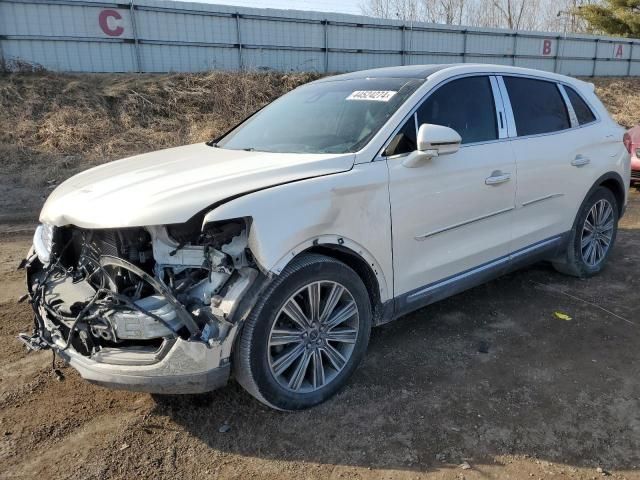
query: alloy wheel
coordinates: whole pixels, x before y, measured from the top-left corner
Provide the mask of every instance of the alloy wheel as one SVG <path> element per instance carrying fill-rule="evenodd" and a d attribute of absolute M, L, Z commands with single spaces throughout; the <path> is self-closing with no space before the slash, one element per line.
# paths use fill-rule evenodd
<path fill-rule="evenodd" d="M 358 338 L 359 324 L 359 315 L 358 308 L 353 296 L 345 286 L 333 281 L 316 281 L 305 286 L 289 297 L 278 313 L 270 331 L 268 342 L 268 360 L 272 375 L 281 386 L 290 391 L 298 393 L 308 393 L 316 391 L 332 382 L 345 367 L 352 355 Z"/>
<path fill-rule="evenodd" d="M 592 207 L 586 217 L 583 227 L 581 237 L 581 252 L 583 261 L 589 266 L 593 267 L 599 264 L 605 257 L 610 247 L 613 235 L 615 216 L 611 203 L 605 199 L 599 199 Z"/>

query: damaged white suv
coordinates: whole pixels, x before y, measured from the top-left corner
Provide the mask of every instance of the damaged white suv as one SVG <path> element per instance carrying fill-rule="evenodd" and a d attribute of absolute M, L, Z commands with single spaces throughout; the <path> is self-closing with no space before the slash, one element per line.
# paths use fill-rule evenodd
<path fill-rule="evenodd" d="M 105 386 L 158 393 L 199 393 L 223 386 L 232 374 L 257 399 L 272 407 L 291 411 L 322 402 L 343 386 L 365 354 L 370 328 L 536 260 L 549 259 L 563 272 L 586 277 L 602 270 L 615 240 L 618 220 L 624 211 L 630 172 L 629 156 L 622 143 L 623 130 L 610 118 L 589 84 L 563 76 L 512 67 L 468 64 L 385 68 L 320 79 L 283 96 L 216 141 L 149 153 L 96 167 L 67 180 L 50 195 L 42 211 L 32 250 L 24 262 L 30 299 L 35 312 L 34 333 L 20 337 L 32 349 L 51 348 L 86 379 Z"/>

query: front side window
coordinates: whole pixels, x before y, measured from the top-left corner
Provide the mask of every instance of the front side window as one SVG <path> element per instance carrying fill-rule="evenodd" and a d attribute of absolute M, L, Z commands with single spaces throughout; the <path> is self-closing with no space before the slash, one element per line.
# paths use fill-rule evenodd
<path fill-rule="evenodd" d="M 579 94 L 572 88 L 565 85 L 564 88 L 571 103 L 573 109 L 576 115 L 579 125 L 583 125 L 595 121 L 596 117 L 595 116 L 589 107 Z"/>
<path fill-rule="evenodd" d="M 396 134 L 385 150 L 384 155 L 389 156 L 409 153 L 414 151 L 417 149 L 416 128 L 414 115 L 411 115 L 400 130 Z"/>
<path fill-rule="evenodd" d="M 456 130 L 461 137 L 464 144 L 494 140 L 498 138 L 495 105 L 490 81 L 487 76 L 475 76 L 463 78 L 449 82 L 439 88 L 425 100 L 418 110 L 418 125 L 426 123 L 446 126 Z"/>
<path fill-rule="evenodd" d="M 217 142 L 215 146 L 226 149 L 286 153 L 343 153 L 356 152 L 365 146 L 395 112 L 424 81 L 420 79 L 396 78 L 366 78 L 364 79 L 340 80 L 314 83 L 300 87 L 278 99 L 254 115 Z"/>
<path fill-rule="evenodd" d="M 559 131 L 570 128 L 570 121 L 564 100 L 556 84 L 548 81 L 527 78 L 506 76 L 502 78 L 506 86 L 514 116 L 518 136 L 524 136 Z"/>

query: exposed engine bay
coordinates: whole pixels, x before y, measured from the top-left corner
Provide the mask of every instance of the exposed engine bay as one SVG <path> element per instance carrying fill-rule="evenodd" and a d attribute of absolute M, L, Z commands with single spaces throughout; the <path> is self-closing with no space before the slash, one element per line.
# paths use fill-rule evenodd
<path fill-rule="evenodd" d="M 248 222 L 242 219 L 201 226 L 202 218 L 197 217 L 185 224 L 134 228 L 86 230 L 71 226 L 62 227 L 40 226 L 36 232 L 33 252 L 25 262 L 30 298 L 35 314 L 33 335 L 21 334 L 20 338 L 29 348 L 37 350 L 51 348 L 67 361 L 73 360 L 94 370 L 96 365 L 147 366 L 161 363 L 165 357 L 179 350 L 178 358 L 163 366 L 160 373 L 173 372 L 188 375 L 193 368 L 186 357 L 195 359 L 197 374 L 204 375 L 208 369 L 228 365 L 232 345 L 238 325 L 236 314 L 243 299 L 260 274 L 247 247 Z M 119 380 L 109 372 L 108 378 L 94 378 L 70 361 L 85 378 L 118 387 Z M 132 380 L 125 388 L 150 391 L 166 391 L 155 386 L 137 385 L 138 380 Z M 209 388 L 193 385 L 171 393 L 204 391 Z M 140 372 L 128 372 L 135 377 L 154 374 L 152 367 Z"/>

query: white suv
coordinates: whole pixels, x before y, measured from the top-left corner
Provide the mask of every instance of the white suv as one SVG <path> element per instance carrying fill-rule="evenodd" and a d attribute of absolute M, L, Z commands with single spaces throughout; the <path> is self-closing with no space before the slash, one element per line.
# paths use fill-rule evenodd
<path fill-rule="evenodd" d="M 601 271 L 615 242 L 618 220 L 624 211 L 630 177 L 629 156 L 622 143 L 623 131 L 609 116 L 589 83 L 550 73 L 505 66 L 460 64 L 382 68 L 321 79 L 288 93 L 215 141 L 145 154 L 93 168 L 66 181 L 53 192 L 43 208 L 32 251 L 24 262 L 35 319 L 34 334 L 21 334 L 22 340 L 33 349 L 51 348 L 90 381 L 106 386 L 159 393 L 194 393 L 222 387 L 232 374 L 256 398 L 272 407 L 291 411 L 321 403 L 343 386 L 365 354 L 371 328 L 536 260 L 549 259 L 561 272 L 586 277 Z"/>

